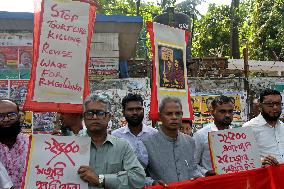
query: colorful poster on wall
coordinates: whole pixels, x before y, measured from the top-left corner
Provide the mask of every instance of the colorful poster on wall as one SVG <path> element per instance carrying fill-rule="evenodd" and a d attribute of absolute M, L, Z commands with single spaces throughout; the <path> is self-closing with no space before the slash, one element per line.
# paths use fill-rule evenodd
<path fill-rule="evenodd" d="M 32 63 L 32 46 L 20 46 L 19 48 L 18 46 L 19 53 L 18 64 L 18 68 L 21 69 L 31 69 Z"/>
<path fill-rule="evenodd" d="M 47 112 L 43 113 L 33 113 L 33 120 L 32 133 L 35 134 L 51 134 L 53 132 L 54 128 L 54 122 L 56 115 L 56 113 L 54 112 Z"/>
<path fill-rule="evenodd" d="M 12 69 L 16 69 L 18 66 L 18 48 L 13 46 L 0 46 L 0 69 L 8 69 L 6 68 Z"/>
<path fill-rule="evenodd" d="M 97 94 L 104 94 L 110 99 L 112 106 L 112 129 L 116 129 L 120 127 L 125 126 L 127 123 L 124 118 L 122 112 L 122 107 L 121 102 L 124 96 L 128 93 L 136 93 L 141 95 L 144 101 L 144 118 L 143 123 L 148 126 L 152 126 L 152 122 L 149 118 L 150 102 L 151 93 L 150 92 L 150 78 L 130 78 L 128 79 L 120 79 L 106 80 L 99 82 L 91 82 L 91 92 Z"/>
<path fill-rule="evenodd" d="M 90 80 L 113 79 L 117 79 L 119 76 L 119 58 L 96 58 L 92 57 L 90 60 L 89 71 L 89 76 Z"/>
<path fill-rule="evenodd" d="M 80 177 L 77 172 L 80 166 L 89 164 L 90 156 L 90 151 L 91 141 L 89 137 L 70 137 L 47 135 L 33 135 L 31 144 L 29 157 L 27 166 L 27 170 L 25 174 L 24 183 L 23 189 L 29 189 L 36 188 L 41 189 L 46 188 L 67 189 L 88 189 L 88 183 L 83 181 Z"/>
<path fill-rule="evenodd" d="M 48 111 L 75 112 L 81 112 L 83 100 L 89 93 L 89 85 L 88 70 L 90 45 L 94 27 L 95 12 L 96 8 L 94 4 L 86 1 L 76 1 L 38 0 L 38 5 L 35 9 L 34 23 L 34 36 L 33 63 L 27 98 L 24 109 L 34 111 L 39 111 L 44 112 Z"/>
<path fill-rule="evenodd" d="M 28 87 L 28 84 L 29 80 L 10 80 L 10 98 L 14 100 L 18 103 L 20 107 L 22 107 L 26 98 L 27 91 Z"/>
<path fill-rule="evenodd" d="M 0 98 L 9 98 L 9 85 L 8 80 L 0 80 Z"/>
<path fill-rule="evenodd" d="M 193 122 L 194 128 L 194 133 L 197 129 L 198 130 L 208 123 L 214 122 L 214 118 L 211 114 L 212 107 L 211 104 L 215 97 L 219 96 L 220 95 L 212 94 L 200 94 L 196 95 L 196 94 L 192 96 L 191 95 L 191 99 L 194 116 Z M 241 94 L 231 93 L 233 94 L 225 94 L 226 96 L 231 97 L 233 98 L 234 104 L 234 110 L 233 123 L 234 127 L 239 127 L 242 123 L 242 114 L 243 114 L 241 106 L 241 98 Z"/>
<path fill-rule="evenodd" d="M 31 135 L 32 133 L 32 124 L 33 112 L 27 111 L 20 111 L 20 122 L 22 130 L 23 133 Z"/>
<path fill-rule="evenodd" d="M 255 169 L 261 167 L 261 158 L 259 152 L 253 133 L 251 129 L 247 127 L 246 128 L 242 127 L 243 128 L 228 129 L 226 130 L 210 132 L 208 136 L 209 145 L 212 163 L 214 171 L 218 174 L 236 173 L 241 171 L 245 171 Z"/>
<path fill-rule="evenodd" d="M 152 84 L 150 117 L 154 120 L 158 120 L 158 107 L 161 100 L 168 96 L 172 96 L 176 97 L 180 99 L 183 105 L 182 109 L 183 111 L 183 119 L 193 119 L 193 115 L 189 92 L 188 87 L 187 79 L 186 58 L 186 44 L 188 37 L 188 33 L 183 30 L 156 23 L 147 22 L 147 27 L 149 32 L 152 45 L 153 59 L 153 75 Z"/>

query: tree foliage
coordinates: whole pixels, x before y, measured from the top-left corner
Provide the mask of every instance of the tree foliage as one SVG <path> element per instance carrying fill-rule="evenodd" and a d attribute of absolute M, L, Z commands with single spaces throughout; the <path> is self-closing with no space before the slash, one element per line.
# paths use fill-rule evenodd
<path fill-rule="evenodd" d="M 251 14 L 251 22 L 253 33 L 251 40 L 250 49 L 251 55 L 254 59 L 267 60 L 284 60 L 284 5 L 283 0 L 255 0 L 253 4 L 253 11 Z"/>
<path fill-rule="evenodd" d="M 208 12 L 203 16 L 195 22 L 195 30 L 193 36 L 193 44 L 192 51 L 193 57 L 195 57 L 229 55 L 230 51 L 230 7 L 226 5 L 218 6 L 214 4 L 210 4 L 208 8 Z"/>

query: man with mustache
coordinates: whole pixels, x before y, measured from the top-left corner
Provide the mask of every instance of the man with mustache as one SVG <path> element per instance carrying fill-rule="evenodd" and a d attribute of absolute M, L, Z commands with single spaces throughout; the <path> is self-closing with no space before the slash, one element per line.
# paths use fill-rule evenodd
<path fill-rule="evenodd" d="M 282 98 L 281 93 L 275 90 L 269 89 L 264 89 L 260 94 L 259 102 L 260 108 L 260 114 L 256 117 L 247 122 L 243 125 L 244 127 L 249 126 L 252 130 L 254 134 L 255 139 L 260 151 L 261 158 L 263 166 L 272 165 L 276 165 L 280 163 L 284 163 L 284 126 L 283 122 L 279 120 L 281 114 L 282 104 Z"/>
<path fill-rule="evenodd" d="M 229 129 L 232 121 L 233 121 L 234 107 L 234 102 L 232 98 L 231 97 L 223 96 L 224 95 L 216 97 L 211 104 L 212 108 L 211 113 L 214 119 L 214 122 L 207 125 L 203 128 L 197 131 L 194 135 L 195 145 L 196 143 L 195 163 L 197 164 L 200 171 L 204 176 L 210 176 L 215 175 L 215 173 L 212 169 L 212 166 L 210 152 L 208 142 L 208 133 L 214 131 Z"/>
<path fill-rule="evenodd" d="M 111 105 L 108 99 L 102 96 L 96 95 L 91 95 L 84 101 L 84 121 L 87 129 L 87 133 L 91 138 L 90 162 L 88 166 L 83 164 L 78 170 L 78 174 L 82 180 L 89 183 L 89 189 L 103 188 L 114 189 L 142 188 L 144 185 L 145 173 L 134 152 L 130 145 L 126 140 L 112 136 L 107 133 L 108 122 L 110 121 L 111 113 Z"/>
<path fill-rule="evenodd" d="M 160 127 L 158 132 L 142 140 L 144 149 L 143 148 L 145 158 L 146 170 L 149 174 L 150 177 L 147 177 L 146 181 L 146 185 L 159 185 L 166 186 L 168 183 L 193 179 L 197 177 L 201 176 L 196 165 L 194 164 L 194 160 L 195 144 L 193 139 L 188 135 L 178 132 L 182 122 L 183 113 L 181 101 L 175 97 L 165 97 L 161 102 L 159 106 L 159 120 L 163 123 Z"/>
<path fill-rule="evenodd" d="M 19 107 L 14 101 L 7 99 L 0 99 L 0 160 L 6 169 L 11 179 L 15 189 L 20 189 L 22 184 L 22 178 L 25 168 L 25 164 L 28 151 L 29 141 L 29 137 L 21 133 L 21 130 L 19 118 Z"/>
<path fill-rule="evenodd" d="M 142 123 L 144 118 L 144 114 L 143 101 L 142 97 L 138 94 L 134 94 L 130 93 L 123 98 L 122 102 L 123 114 L 125 118 L 128 123 L 129 124 L 124 127 L 122 127 L 113 131 L 112 135 L 117 137 L 126 139 L 133 148 L 137 156 L 140 157 L 144 155 L 139 153 L 141 153 L 139 143 L 140 145 L 139 141 L 157 132 L 158 131 L 150 126 L 147 126 Z"/>

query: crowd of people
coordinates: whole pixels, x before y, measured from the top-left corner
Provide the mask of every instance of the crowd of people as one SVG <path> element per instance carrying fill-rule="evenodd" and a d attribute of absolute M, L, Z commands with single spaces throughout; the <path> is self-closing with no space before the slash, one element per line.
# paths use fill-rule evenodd
<path fill-rule="evenodd" d="M 160 124 L 157 129 L 143 124 L 144 115 L 143 98 L 137 94 L 128 94 L 122 99 L 123 114 L 128 124 L 124 127 L 120 128 L 109 133 L 107 129 L 112 114 L 110 101 L 102 95 L 91 94 L 84 102 L 82 114 L 59 113 L 59 118 L 61 122 L 60 127 L 52 134 L 56 135 L 75 136 L 82 137 L 87 136 L 91 137 L 90 158 L 89 165 L 81 165 L 77 172 L 81 179 L 89 184 L 89 189 L 102 188 L 141 188 L 145 186 L 156 185 L 166 186 L 172 182 L 198 179 L 199 177 L 216 175 L 212 167 L 208 142 L 208 133 L 214 131 L 232 129 L 231 125 L 234 113 L 234 99 L 222 95 L 215 98 L 211 103 L 211 111 L 214 121 L 191 135 L 192 122 L 188 120 L 183 120 L 182 104 L 178 98 L 172 97 L 166 97 L 159 103 L 159 118 Z M 7 189 L 11 188 L 16 189 L 21 188 L 25 162 L 28 154 L 29 137 L 21 133 L 19 114 L 19 106 L 13 101 L 9 99 L 0 99 L 0 188 Z M 251 128 L 260 151 L 262 166 L 268 166 L 284 163 L 284 125 L 280 118 L 282 106 L 282 98 L 280 92 L 266 88 L 260 94 L 259 102 L 260 106 L 260 114 L 243 125 Z"/>

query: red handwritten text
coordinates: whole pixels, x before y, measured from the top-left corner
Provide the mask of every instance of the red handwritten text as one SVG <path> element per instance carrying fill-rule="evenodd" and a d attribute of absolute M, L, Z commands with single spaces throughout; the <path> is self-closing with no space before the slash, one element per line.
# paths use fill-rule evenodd
<path fill-rule="evenodd" d="M 230 141 L 238 140 L 242 139 L 246 139 L 246 134 L 244 133 L 239 133 L 227 132 L 229 133 L 225 133 L 223 134 L 219 133 L 218 136 L 220 137 L 219 142 L 224 142 L 230 144 L 232 143 Z"/>
<path fill-rule="evenodd" d="M 243 165 L 239 163 L 235 163 L 234 165 L 228 165 L 227 167 L 223 167 L 222 170 L 226 173 L 234 173 L 242 171 L 250 170 L 254 168 L 255 168 L 255 167 L 254 163 L 247 163 Z"/>
<path fill-rule="evenodd" d="M 233 151 L 233 152 L 237 152 L 239 150 L 243 150 L 241 151 L 246 152 L 249 148 L 251 145 L 251 143 L 249 142 L 244 142 L 246 143 L 241 143 L 237 145 L 231 144 L 233 145 L 223 145 L 223 150 L 222 154 L 224 154 L 224 152 Z"/>
<path fill-rule="evenodd" d="M 79 17 L 77 16 L 79 15 L 71 14 L 71 11 L 69 10 L 59 10 L 57 6 L 57 4 L 54 4 L 51 8 L 52 13 L 51 16 L 54 17 L 58 17 L 64 19 L 65 21 L 69 21 L 70 20 L 72 22 L 78 20 Z"/>
<path fill-rule="evenodd" d="M 86 29 L 84 28 L 79 27 L 70 25 L 66 25 L 63 23 L 57 23 L 57 21 L 55 20 L 50 20 L 48 21 L 47 21 L 49 28 L 53 29 L 57 29 L 67 31 L 73 31 L 71 32 L 76 33 L 83 34 L 83 35 L 87 33 Z"/>
<path fill-rule="evenodd" d="M 75 163 L 70 156 L 69 153 L 76 153 L 78 152 L 80 148 L 79 145 L 75 144 L 75 141 L 71 142 L 72 143 L 67 144 L 63 142 L 61 143 L 56 140 L 57 139 L 51 138 L 52 142 L 46 141 L 44 142 L 49 146 L 44 149 L 47 150 L 51 150 L 49 151 L 53 153 L 56 155 L 52 157 L 52 159 L 45 165 L 49 165 L 52 160 L 61 154 L 65 154 L 65 155 L 70 161 L 73 166 L 75 166 Z"/>
<path fill-rule="evenodd" d="M 243 154 L 245 155 L 230 156 L 226 155 L 221 156 L 217 156 L 218 160 L 218 163 L 222 163 L 220 164 L 227 163 L 237 162 L 240 163 L 246 161 L 248 161 L 249 160 L 247 154 Z"/>
<path fill-rule="evenodd" d="M 67 51 L 63 50 L 64 51 L 58 50 L 50 49 L 50 46 L 46 41 L 43 45 L 42 53 L 46 53 L 52 55 L 59 55 L 63 57 L 68 57 L 72 58 L 72 53 L 71 51 Z"/>
<path fill-rule="evenodd" d="M 40 168 L 39 165 L 35 166 L 35 167 L 37 170 L 37 174 L 40 175 L 45 175 L 47 176 L 46 179 L 51 179 L 53 180 L 56 176 L 58 180 L 59 178 L 60 180 L 60 177 L 64 176 L 64 169 L 66 166 L 67 165 L 63 162 L 57 162 L 54 166 L 54 168 L 49 167 L 47 168 Z"/>
<path fill-rule="evenodd" d="M 69 78 L 64 78 L 66 79 L 62 82 L 57 81 L 53 80 L 46 79 L 42 77 L 40 77 L 39 80 L 39 86 L 50 86 L 58 88 L 62 88 L 69 89 L 75 91 L 81 92 L 83 89 L 78 83 L 74 84 L 71 84 L 71 80 L 70 82 Z"/>
<path fill-rule="evenodd" d="M 57 62 L 49 60 L 47 61 L 49 62 L 45 62 L 45 59 L 42 59 L 40 63 L 40 66 L 54 68 L 65 69 L 67 66 L 67 64 Z"/>
<path fill-rule="evenodd" d="M 68 41 L 77 43 L 78 46 L 81 42 L 81 39 L 79 37 L 75 37 L 60 33 L 56 33 L 51 31 L 52 30 L 49 30 L 47 38 L 49 39 L 53 39 L 63 41 Z"/>
<path fill-rule="evenodd" d="M 50 182 L 37 181 L 36 184 L 37 188 L 38 187 L 37 189 L 80 189 L 80 185 L 79 184 L 71 183 L 62 184 L 59 180 L 54 180 Z"/>

